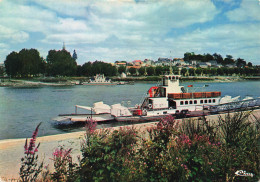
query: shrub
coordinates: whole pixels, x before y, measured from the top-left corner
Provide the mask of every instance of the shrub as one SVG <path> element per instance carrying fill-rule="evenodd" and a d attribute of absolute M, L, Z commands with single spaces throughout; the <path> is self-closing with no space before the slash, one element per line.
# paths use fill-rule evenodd
<path fill-rule="evenodd" d="M 133 128 L 120 128 L 119 130 L 115 130 L 112 132 L 107 129 L 97 132 L 91 132 L 87 131 L 87 133 L 83 143 L 81 151 L 83 156 L 80 163 L 80 177 L 81 181 L 121 181 L 126 178 L 129 179 L 129 175 L 131 168 L 133 162 L 134 150 L 137 140 L 136 130 Z"/>
<path fill-rule="evenodd" d="M 58 147 L 53 154 L 54 168 L 55 171 L 51 174 L 53 182 L 54 181 L 69 181 L 74 182 L 77 178 L 76 170 L 77 164 L 73 163 L 72 161 L 71 152 L 72 148 L 71 148 L 67 150 L 62 147 Z"/>

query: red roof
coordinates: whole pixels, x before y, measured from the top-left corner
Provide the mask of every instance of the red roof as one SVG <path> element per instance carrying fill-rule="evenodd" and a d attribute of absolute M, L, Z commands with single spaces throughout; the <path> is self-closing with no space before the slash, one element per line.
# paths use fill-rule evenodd
<path fill-rule="evenodd" d="M 143 62 L 140 60 L 134 60 L 136 61 L 132 61 L 135 62 Z"/>

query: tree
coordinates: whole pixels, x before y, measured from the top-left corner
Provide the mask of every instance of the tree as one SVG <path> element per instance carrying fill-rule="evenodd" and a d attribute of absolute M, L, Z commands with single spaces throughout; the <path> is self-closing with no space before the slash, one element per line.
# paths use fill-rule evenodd
<path fill-rule="evenodd" d="M 22 76 L 26 76 L 25 77 L 29 76 L 34 75 L 34 76 L 40 73 L 41 68 L 43 59 L 41 59 L 40 55 L 38 51 L 39 50 L 33 49 L 29 49 L 31 50 L 26 49 L 22 49 L 19 53 L 19 60 L 21 63 L 21 72 Z"/>
<path fill-rule="evenodd" d="M 195 71 L 196 75 L 201 75 L 202 71 L 202 69 L 201 68 L 197 68 Z"/>
<path fill-rule="evenodd" d="M 148 76 L 153 76 L 155 73 L 154 67 L 151 67 L 151 66 L 147 68 L 146 71 Z"/>
<path fill-rule="evenodd" d="M 124 66 L 119 66 L 118 69 L 118 73 L 121 74 L 124 72 L 125 74 L 126 70 L 126 67 Z"/>
<path fill-rule="evenodd" d="M 221 55 L 216 53 L 213 54 L 213 58 L 218 64 L 222 64 L 223 63 L 223 59 Z"/>
<path fill-rule="evenodd" d="M 232 56 L 230 55 L 226 55 L 226 57 L 223 62 L 222 64 L 225 65 L 229 64 L 233 64 L 234 62 L 234 60 Z"/>
<path fill-rule="evenodd" d="M 76 75 L 77 68 L 77 64 L 75 60 L 71 57 L 70 53 L 64 49 L 59 51 L 54 50 L 50 50 L 47 56 L 48 72 L 50 75 L 57 76 L 57 75 L 64 76 L 71 76 Z"/>
<path fill-rule="evenodd" d="M 209 68 L 204 68 L 206 69 L 202 69 L 202 73 L 208 75 L 212 74 L 211 73 L 211 69 Z"/>
<path fill-rule="evenodd" d="M 156 66 L 155 69 L 155 73 L 158 77 L 158 75 L 162 74 L 163 70 L 163 67 L 161 66 Z"/>
<path fill-rule="evenodd" d="M 4 62 L 7 75 L 14 77 L 19 75 L 21 64 L 18 57 L 18 53 L 13 51 L 14 52 L 12 52 L 8 55 L 7 56 L 5 61 Z"/>
<path fill-rule="evenodd" d="M 247 66 L 250 67 L 252 67 L 253 66 L 251 62 L 248 62 Z"/>
<path fill-rule="evenodd" d="M 84 76 L 88 76 L 88 77 L 93 75 L 92 70 L 92 66 L 91 62 L 86 62 L 88 63 L 84 63 L 82 66 L 82 75 Z"/>
<path fill-rule="evenodd" d="M 146 68 L 142 67 L 138 70 L 139 74 L 140 75 L 144 75 L 145 73 L 145 69 Z"/>
<path fill-rule="evenodd" d="M 246 65 L 246 61 L 243 60 L 245 59 L 238 58 L 236 61 L 236 66 L 240 68 L 243 67 L 247 66 Z"/>
<path fill-rule="evenodd" d="M 130 69 L 129 67 L 129 71 L 131 75 L 135 75 L 136 73 L 136 68 L 131 67 Z"/>
<path fill-rule="evenodd" d="M 77 69 L 76 75 L 78 76 L 82 76 L 82 67 L 83 66 L 79 65 L 78 64 Z"/>
<path fill-rule="evenodd" d="M 217 74 L 220 75 L 224 75 L 223 69 L 222 68 L 218 68 L 217 70 Z"/>
<path fill-rule="evenodd" d="M 34 49 L 22 49 L 19 53 L 15 52 L 10 53 L 6 58 L 5 62 L 6 72 L 9 76 L 26 76 L 24 77 L 31 76 L 35 76 L 40 73 L 43 73 L 45 70 L 45 62 L 43 58 L 41 58 L 39 53 L 38 50 Z"/>
<path fill-rule="evenodd" d="M 189 76 L 194 76 L 195 74 L 195 70 L 192 68 L 190 68 L 188 72 L 189 72 Z"/>
<path fill-rule="evenodd" d="M 216 68 L 212 68 L 211 71 L 211 75 L 216 75 L 217 73 L 217 69 Z"/>
<path fill-rule="evenodd" d="M 187 69 L 186 68 L 182 68 L 181 73 L 184 77 L 187 72 Z"/>
<path fill-rule="evenodd" d="M 211 54 L 207 53 L 208 54 L 204 55 L 204 60 L 202 61 L 207 62 L 208 62 L 212 60 L 214 60 L 214 58 Z"/>

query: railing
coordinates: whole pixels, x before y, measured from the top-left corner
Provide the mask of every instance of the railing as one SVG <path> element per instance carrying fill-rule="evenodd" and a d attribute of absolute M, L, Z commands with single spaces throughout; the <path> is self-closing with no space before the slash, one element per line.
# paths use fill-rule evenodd
<path fill-rule="evenodd" d="M 183 99 L 198 98 L 210 98 L 217 97 L 221 96 L 221 92 L 193 92 L 191 93 L 170 93 L 168 94 L 168 98 L 177 99 Z"/>
<path fill-rule="evenodd" d="M 236 102 L 227 103 L 214 106 L 210 106 L 209 110 L 214 113 L 221 112 L 223 112 L 233 110 L 241 110 L 239 109 L 244 110 L 254 108 L 260 107 L 260 98 L 255 98 L 257 99 L 244 100 Z"/>

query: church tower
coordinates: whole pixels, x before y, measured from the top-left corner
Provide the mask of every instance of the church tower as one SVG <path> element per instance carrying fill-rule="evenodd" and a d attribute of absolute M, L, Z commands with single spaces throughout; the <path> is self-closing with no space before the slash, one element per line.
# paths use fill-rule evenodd
<path fill-rule="evenodd" d="M 62 50 L 66 50 L 65 43 L 64 41 L 63 44 Z"/>

